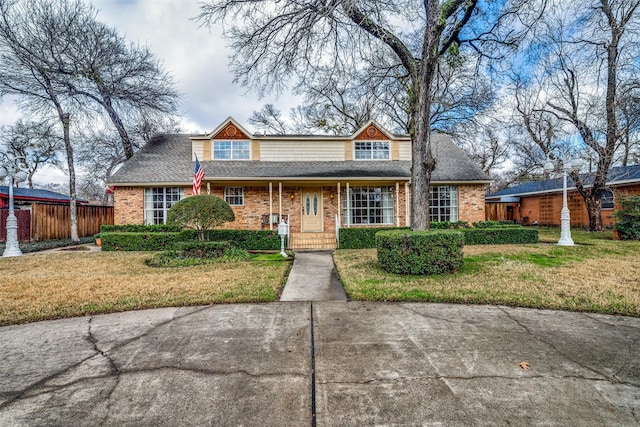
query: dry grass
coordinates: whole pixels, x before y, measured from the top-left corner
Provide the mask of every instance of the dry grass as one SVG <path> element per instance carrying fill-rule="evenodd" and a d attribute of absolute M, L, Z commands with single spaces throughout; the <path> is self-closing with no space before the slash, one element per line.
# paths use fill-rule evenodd
<path fill-rule="evenodd" d="M 258 261 L 214 264 L 180 268 L 155 268 L 146 266 L 143 261 L 150 257 L 150 253 L 122 252 L 98 252 L 94 253 L 59 252 L 55 253 L 26 255 L 18 258 L 0 258 L 0 269 L 3 278 L 0 284 L 0 325 L 89 314 L 158 307 L 241 302 L 263 302 L 276 300 L 290 267 L 290 262 Z"/>
<path fill-rule="evenodd" d="M 582 232 L 574 232 L 574 241 L 583 245 L 572 247 L 560 247 L 547 243 L 535 245 L 511 245 L 465 246 L 465 267 L 457 274 L 426 277 L 418 276 L 399 276 L 385 272 L 378 267 L 375 249 L 365 250 L 342 250 L 335 253 L 334 257 L 338 271 L 347 293 L 353 300 L 398 301 L 420 301 L 495 304 L 640 316 L 640 242 L 616 242 Z M 556 230 L 542 230 L 541 240 L 548 242 L 557 241 Z"/>

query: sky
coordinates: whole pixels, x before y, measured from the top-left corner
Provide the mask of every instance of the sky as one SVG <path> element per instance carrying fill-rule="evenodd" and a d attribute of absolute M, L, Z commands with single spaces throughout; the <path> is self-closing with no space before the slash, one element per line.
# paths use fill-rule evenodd
<path fill-rule="evenodd" d="M 261 99 L 246 89 L 232 82 L 233 77 L 228 65 L 231 52 L 226 46 L 226 41 L 221 38 L 221 27 L 206 29 L 193 19 L 199 12 L 200 0 L 85 0 L 90 2 L 98 11 L 98 19 L 114 27 L 131 42 L 147 45 L 174 78 L 178 92 L 183 94 L 180 109 L 182 130 L 187 133 L 204 133 L 212 130 L 231 115 L 250 131 L 256 131 L 249 125 L 248 120 L 254 110 L 258 110 L 266 103 L 272 103 L 287 116 L 289 109 L 301 103 L 301 98 L 289 94 L 273 95 Z M 21 115 L 11 99 L 0 103 L 0 125 L 12 125 Z M 53 182 L 64 184 L 69 180 L 63 172 L 48 168 L 37 174 L 35 180 L 40 183 Z"/>

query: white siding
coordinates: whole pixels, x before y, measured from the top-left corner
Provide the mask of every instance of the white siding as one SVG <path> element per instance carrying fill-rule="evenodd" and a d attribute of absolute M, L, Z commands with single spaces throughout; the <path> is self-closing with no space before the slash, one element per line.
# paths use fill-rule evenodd
<path fill-rule="evenodd" d="M 399 146 L 399 160 L 406 161 L 410 161 L 411 159 L 411 145 L 410 141 L 400 141 L 398 142 Z"/>
<path fill-rule="evenodd" d="M 260 143 L 260 160 L 265 161 L 343 161 L 344 157 L 345 145 L 344 141 L 268 141 L 262 140 Z"/>
<path fill-rule="evenodd" d="M 204 151 L 203 144 L 204 146 L 204 141 L 192 141 L 192 161 L 195 161 L 195 156 L 197 156 L 200 161 L 204 160 Z"/>

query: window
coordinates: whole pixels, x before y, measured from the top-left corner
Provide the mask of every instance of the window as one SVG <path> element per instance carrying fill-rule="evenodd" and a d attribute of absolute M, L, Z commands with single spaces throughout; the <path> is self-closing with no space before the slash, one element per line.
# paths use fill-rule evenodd
<path fill-rule="evenodd" d="M 349 192 L 349 198 L 345 197 L 343 204 L 344 214 L 344 218 L 348 219 L 349 224 L 394 224 L 394 187 L 352 187 Z"/>
<path fill-rule="evenodd" d="M 613 192 L 609 190 L 605 190 L 602 195 L 601 198 L 601 208 L 604 209 L 613 209 L 614 207 L 614 196 Z"/>
<path fill-rule="evenodd" d="M 244 194 L 243 187 L 225 187 L 224 196 L 224 200 L 231 206 L 244 206 Z"/>
<path fill-rule="evenodd" d="M 355 155 L 355 160 L 387 160 L 390 158 L 389 151 L 389 142 L 361 142 L 357 141 L 354 145 Z"/>
<path fill-rule="evenodd" d="M 457 186 L 436 186 L 434 187 L 430 187 L 430 213 L 430 221 L 437 221 L 435 222 L 448 221 L 453 222 L 458 221 L 458 205 Z"/>
<path fill-rule="evenodd" d="M 250 160 L 250 141 L 214 141 L 213 154 L 214 160 Z"/>
<path fill-rule="evenodd" d="M 167 211 L 176 203 L 181 200 L 184 196 L 183 188 L 171 187 L 168 188 L 161 187 L 157 188 L 146 188 L 144 196 L 144 220 L 145 224 L 165 224 L 167 217 Z"/>

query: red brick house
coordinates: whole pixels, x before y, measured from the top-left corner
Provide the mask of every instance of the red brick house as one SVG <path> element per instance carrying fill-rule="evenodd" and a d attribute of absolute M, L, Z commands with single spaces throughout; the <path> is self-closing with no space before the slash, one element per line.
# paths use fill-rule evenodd
<path fill-rule="evenodd" d="M 230 117 L 207 135 L 162 135 L 155 138 L 139 151 L 114 174 L 110 183 L 114 188 L 114 211 L 116 224 L 135 223 L 161 223 L 166 221 L 166 213 L 173 203 L 192 194 L 191 186 L 196 155 L 205 170 L 201 193 L 210 193 L 225 199 L 235 211 L 236 221 L 226 227 L 240 229 L 275 229 L 281 214 L 291 227 L 290 248 L 335 248 L 336 227 L 410 226 L 410 192 L 411 144 L 408 136 L 392 134 L 374 122 L 370 122 L 352 135 L 340 136 L 252 134 Z M 432 140 L 437 166 L 433 175 L 431 193 L 431 219 L 435 221 L 484 221 L 484 187 L 491 181 L 476 164 L 445 135 L 433 134 Z"/>
<path fill-rule="evenodd" d="M 562 196 L 563 188 L 562 177 L 548 180 L 528 182 L 517 185 L 487 196 L 486 203 L 487 219 L 496 220 L 513 220 L 523 223 L 560 226 L 560 212 L 562 208 Z M 618 206 L 619 196 L 626 194 L 640 194 L 640 164 L 624 167 L 614 167 L 609 171 L 607 184 L 608 188 L 601 200 L 603 225 L 611 228 L 615 223 L 614 214 Z M 577 227 L 589 227 L 589 219 L 584 200 L 575 188 L 572 180 L 568 176 L 567 191 L 567 202 L 571 217 L 571 225 Z M 586 187 L 590 187 L 591 177 L 587 174 L 583 174 L 582 179 Z"/>

